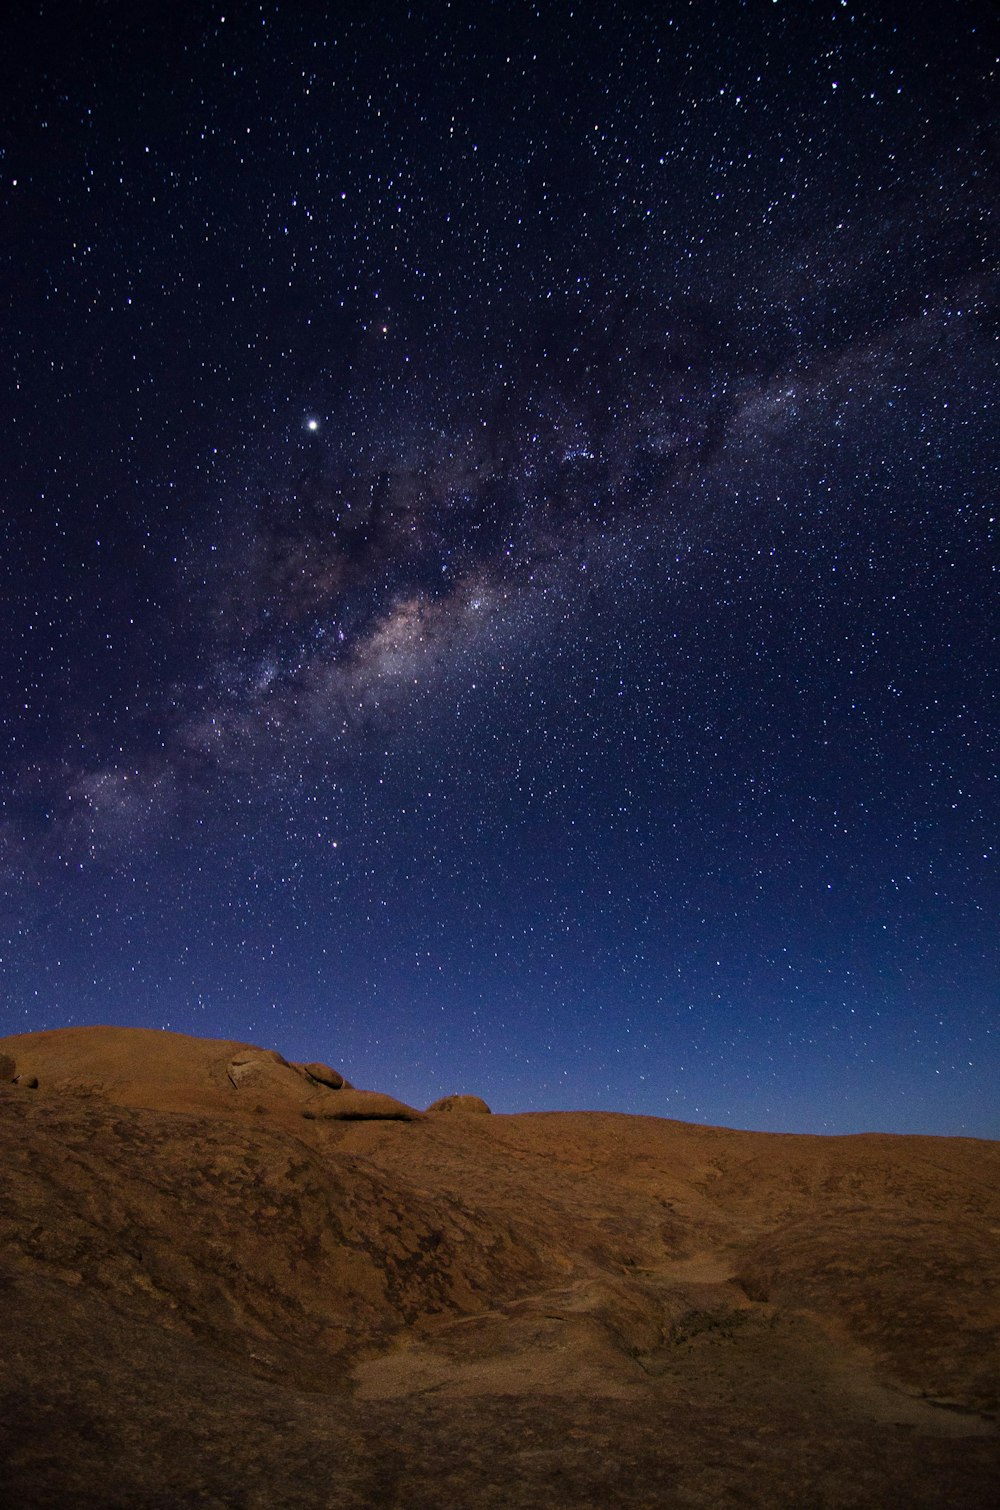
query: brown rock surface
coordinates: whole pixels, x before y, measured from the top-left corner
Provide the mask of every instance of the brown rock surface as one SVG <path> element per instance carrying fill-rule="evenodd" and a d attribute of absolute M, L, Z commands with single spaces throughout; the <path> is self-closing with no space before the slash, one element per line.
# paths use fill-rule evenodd
<path fill-rule="evenodd" d="M 483 1099 L 474 1095 L 452 1095 L 438 1099 L 425 1109 L 430 1113 L 447 1113 L 456 1112 L 466 1114 L 491 1114 L 491 1109 Z"/>
<path fill-rule="evenodd" d="M 297 1119 L 306 1108 L 335 1103 L 327 1082 L 319 1083 L 306 1066 L 292 1065 L 276 1050 L 229 1041 L 209 1040 L 154 1030 L 96 1026 L 12 1036 L 2 1040 L 7 1057 L 15 1059 L 22 1084 L 28 1075 L 43 1076 L 48 1090 L 120 1105 L 168 1111 L 202 1112 L 229 1120 Z M 371 1101 L 345 1102 L 343 1115 L 356 1118 L 396 1115 L 419 1116 L 419 1112 L 377 1092 L 353 1092 Z M 310 1067 L 335 1075 L 326 1065 Z"/>
<path fill-rule="evenodd" d="M 332 1089 L 352 1088 L 339 1072 L 322 1063 L 314 1062 L 301 1065 L 301 1068 L 311 1079 Z"/>
<path fill-rule="evenodd" d="M 5 1342 L 0 1354 L 0 1452 L 4 1502 L 14 1507 L 367 1507 L 720 1506 L 984 1507 L 994 1503 L 998 1471 L 996 1359 L 1000 1311 L 1000 1144 L 961 1139 L 781 1137 L 598 1113 L 497 1116 L 334 1119 L 308 1113 L 350 1095 L 399 1102 L 317 1084 L 267 1050 L 138 1030 L 78 1029 L 0 1040 L 0 1049 L 41 1082 L 30 1096 L 0 1084 L 0 1276 Z M 228 1070 L 251 1065 L 238 1089 Z"/>
<path fill-rule="evenodd" d="M 310 1098 L 303 1109 L 303 1117 L 315 1120 L 391 1120 L 412 1121 L 423 1115 L 419 1111 L 383 1093 L 344 1088 L 335 1095 L 321 1095 Z"/>

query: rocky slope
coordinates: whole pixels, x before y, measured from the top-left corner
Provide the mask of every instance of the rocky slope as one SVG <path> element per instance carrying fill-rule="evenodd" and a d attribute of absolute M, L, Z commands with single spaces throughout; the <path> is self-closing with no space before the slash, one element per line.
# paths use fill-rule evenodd
<path fill-rule="evenodd" d="M 1000 1318 L 1000 1145 L 961 1139 L 782 1137 L 596 1113 L 493 1116 L 477 1097 L 450 1096 L 424 1112 L 349 1085 L 327 1064 L 290 1065 L 271 1050 L 140 1030 L 86 1028 L 0 1039 L 0 1498 L 10 1506 L 169 1507 L 693 1506 L 991 1506 L 1000 1477 L 997 1426 Z"/>

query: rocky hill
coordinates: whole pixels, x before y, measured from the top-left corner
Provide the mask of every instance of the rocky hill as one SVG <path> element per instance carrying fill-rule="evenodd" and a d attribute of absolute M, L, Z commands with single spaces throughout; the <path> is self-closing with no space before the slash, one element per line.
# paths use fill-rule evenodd
<path fill-rule="evenodd" d="M 588 1112 L 497 1116 L 475 1095 L 453 1095 L 422 1111 L 350 1084 L 328 1064 L 291 1065 L 273 1050 L 143 1030 L 90 1027 L 0 1039 L 0 1500 L 19 1507 L 330 1507 L 438 1507 L 993 1506 L 1000 1477 L 1000 1144 L 958 1138 L 779 1136 Z"/>

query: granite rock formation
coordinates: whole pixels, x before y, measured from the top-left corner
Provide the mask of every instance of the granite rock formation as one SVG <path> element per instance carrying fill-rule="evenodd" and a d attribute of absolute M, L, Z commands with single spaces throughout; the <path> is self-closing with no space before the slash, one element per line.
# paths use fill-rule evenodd
<path fill-rule="evenodd" d="M 720 1506 L 984 1507 L 993 1504 L 1000 1467 L 997 1430 L 1000 1298 L 1000 1144 L 958 1138 L 777 1136 L 602 1113 L 425 1114 L 376 1092 L 337 1088 L 271 1050 L 140 1030 L 77 1028 L 0 1040 L 0 1276 L 5 1338 L 0 1354 L 0 1451 L 4 1502 L 14 1507 L 285 1507 L 368 1510 L 373 1506 L 600 1507 Z"/>

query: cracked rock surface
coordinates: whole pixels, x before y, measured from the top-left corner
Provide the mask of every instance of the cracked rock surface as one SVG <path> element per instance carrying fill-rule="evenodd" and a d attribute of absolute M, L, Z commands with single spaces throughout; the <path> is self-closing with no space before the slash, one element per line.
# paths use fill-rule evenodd
<path fill-rule="evenodd" d="M 17 1507 L 416 1507 L 808 1506 L 992 1506 L 1000 1467 L 997 1430 L 1000 1275 L 1000 1145 L 976 1140 L 877 1136 L 839 1138 L 766 1135 L 613 1114 L 425 1115 L 377 1092 L 335 1086 L 272 1050 L 137 1030 L 80 1028 L 0 1040 L 0 1286 L 6 1326 L 0 1361 L 0 1458 L 5 1502 Z"/>

